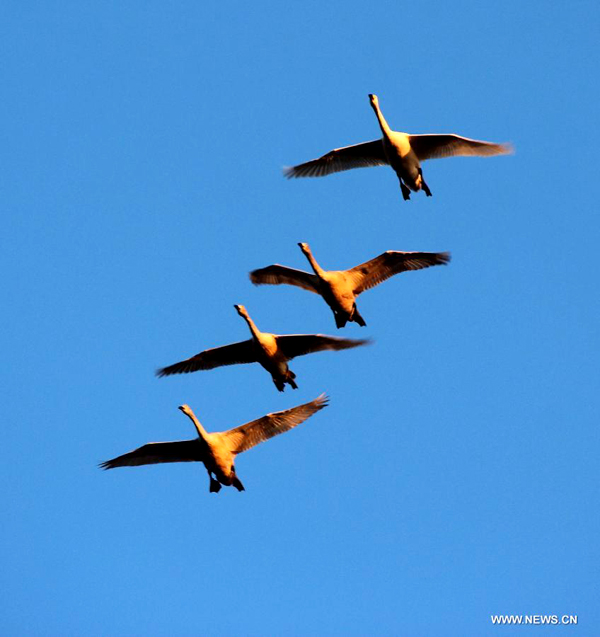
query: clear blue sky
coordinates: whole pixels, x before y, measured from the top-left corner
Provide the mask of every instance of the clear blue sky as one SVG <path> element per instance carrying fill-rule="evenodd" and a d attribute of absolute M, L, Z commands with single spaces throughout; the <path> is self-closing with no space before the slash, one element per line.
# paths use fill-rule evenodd
<path fill-rule="evenodd" d="M 5 2 L 0 10 L 3 97 L 0 101 L 3 329 L 3 428 L 0 631 L 8 635 L 510 635 L 527 631 L 491 627 L 490 613 L 577 614 L 578 627 L 537 629 L 561 634 L 600 635 L 598 475 L 598 230 L 598 47 L 598 2 L 510 2 L 369 3 Z M 453 132 L 481 139 L 514 142 L 514 157 L 446 159 L 423 165 L 433 196 L 402 201 L 396 177 L 388 168 L 353 171 L 319 180 L 285 181 L 280 169 L 340 146 L 375 139 L 379 130 L 367 99 L 373 91 L 393 128 L 410 132 Z M 189 402 L 208 430 L 221 430 L 312 399 L 326 390 L 332 405 L 295 430 L 238 457 L 237 470 L 248 491 L 211 494 L 201 465 L 156 466 L 101 472 L 96 464 L 150 441 L 192 437 L 194 431 L 176 406 Z M 368 328 L 351 325 L 338 333 L 329 309 L 316 297 L 296 288 L 253 288 L 247 271 L 276 262 L 306 268 L 296 242 L 307 241 L 324 267 L 348 268 L 388 250 L 452 251 L 452 264 L 394 278 L 359 299 Z M 153 371 L 204 349 L 249 337 L 232 304 L 242 302 L 262 329 L 279 333 L 318 332 L 375 339 L 371 348 L 299 358 L 292 364 L 300 389 L 279 394 L 259 366 L 241 366 L 158 380 Z"/>

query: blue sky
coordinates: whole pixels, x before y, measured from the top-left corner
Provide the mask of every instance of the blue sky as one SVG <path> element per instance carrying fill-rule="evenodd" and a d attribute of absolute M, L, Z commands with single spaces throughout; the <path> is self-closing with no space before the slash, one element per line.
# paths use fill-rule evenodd
<path fill-rule="evenodd" d="M 508 3 L 201 3 L 4 3 L 0 11 L 3 98 L 0 102 L 2 231 L 4 461 L 0 627 L 4 634 L 153 635 L 487 635 L 519 632 L 491 625 L 490 614 L 578 614 L 579 626 L 541 629 L 587 635 L 600 633 L 598 574 L 598 210 L 598 3 Z M 433 199 L 420 193 L 403 203 L 396 177 L 388 168 L 354 171 L 318 180 L 285 181 L 280 169 L 344 145 L 375 139 L 379 131 L 366 95 L 374 91 L 392 128 L 412 132 L 449 132 L 516 145 L 514 157 L 447 159 L 423 164 Z M 236 468 L 248 491 L 211 494 L 201 465 L 159 466 L 101 472 L 96 464 L 147 442 L 188 438 L 194 433 L 176 406 L 188 402 L 208 430 L 221 430 L 312 399 L 325 390 L 332 405 L 298 428 L 239 457 Z M 326 269 L 348 268 L 388 250 L 452 251 L 451 265 L 399 276 L 359 298 L 368 327 L 336 330 L 332 315 L 318 298 L 294 287 L 252 287 L 246 273 L 275 262 L 306 269 L 296 242 L 306 241 Z M 243 303 L 261 329 L 277 333 L 316 332 L 375 339 L 372 347 L 300 358 L 292 363 L 300 389 L 279 394 L 259 366 L 241 366 L 158 380 L 153 371 L 204 349 L 249 337 L 232 304 Z"/>

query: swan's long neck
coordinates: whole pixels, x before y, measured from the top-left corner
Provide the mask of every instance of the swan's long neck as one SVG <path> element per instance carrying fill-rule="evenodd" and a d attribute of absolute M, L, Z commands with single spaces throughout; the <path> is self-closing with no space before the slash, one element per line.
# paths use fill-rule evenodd
<path fill-rule="evenodd" d="M 257 327 L 253 321 L 249 316 L 247 313 L 243 315 L 244 320 L 246 321 L 251 332 L 254 338 L 258 339 L 261 334 L 260 330 Z"/>
<path fill-rule="evenodd" d="M 207 438 L 207 433 L 191 409 L 190 407 L 189 410 L 184 412 L 192 421 L 197 431 L 199 438 L 206 442 Z"/>
<path fill-rule="evenodd" d="M 310 250 L 306 250 L 304 253 L 310 264 L 313 270 L 318 277 L 323 278 L 325 272 L 320 266 L 315 259 Z"/>
<path fill-rule="evenodd" d="M 376 103 L 372 103 L 372 107 L 375 112 L 380 127 L 384 136 L 389 137 L 391 132 L 392 132 L 379 107 L 379 104 L 375 102 Z"/>

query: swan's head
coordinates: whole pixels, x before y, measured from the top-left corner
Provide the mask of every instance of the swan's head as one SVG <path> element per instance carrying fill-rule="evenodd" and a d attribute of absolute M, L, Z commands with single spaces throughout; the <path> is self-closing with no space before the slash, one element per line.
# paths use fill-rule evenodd
<path fill-rule="evenodd" d="M 369 98 L 370 100 L 371 106 L 378 106 L 378 99 L 377 95 L 373 94 L 369 94 Z"/>
<path fill-rule="evenodd" d="M 192 410 L 187 404 L 183 404 L 177 408 L 181 411 L 191 419 L 197 431 L 200 438 L 204 438 L 206 433 L 203 429 L 201 424 L 195 415 Z"/>
<path fill-rule="evenodd" d="M 306 254 L 310 252 L 310 248 L 308 244 L 303 242 L 299 242 L 298 245 L 303 253 Z"/>
<path fill-rule="evenodd" d="M 248 316 L 247 310 L 246 310 L 245 306 L 236 304 L 234 307 L 240 316 L 244 317 Z"/>

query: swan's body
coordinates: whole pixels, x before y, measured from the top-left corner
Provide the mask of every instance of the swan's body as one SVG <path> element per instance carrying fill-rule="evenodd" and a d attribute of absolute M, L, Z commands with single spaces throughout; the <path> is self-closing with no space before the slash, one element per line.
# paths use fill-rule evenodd
<path fill-rule="evenodd" d="M 199 435 L 196 439 L 171 442 L 149 443 L 133 451 L 102 463 L 100 467 L 104 469 L 162 463 L 195 461 L 204 463 L 210 479 L 210 492 L 219 492 L 221 485 L 237 487 L 238 491 L 243 491 L 244 487 L 235 472 L 234 460 L 236 455 L 251 448 L 263 441 L 293 428 L 327 405 L 328 399 L 324 394 L 311 402 L 286 410 L 269 414 L 263 417 L 227 431 L 208 433 L 202 426 L 188 405 L 183 405 L 178 408 L 191 419 Z"/>
<path fill-rule="evenodd" d="M 370 94 L 369 98 L 382 132 L 382 139 L 336 149 L 314 160 L 287 169 L 283 172 L 288 178 L 303 177 L 318 177 L 354 168 L 383 165 L 390 165 L 397 174 L 404 199 L 410 199 L 410 191 L 417 192 L 422 189 L 427 196 L 431 196 L 431 192 L 423 178 L 420 162 L 428 159 L 452 156 L 486 156 L 511 153 L 513 149 L 508 145 L 475 140 L 452 134 L 436 134 L 414 135 L 391 130 L 380 109 L 377 96 Z"/>
<path fill-rule="evenodd" d="M 274 383 L 279 391 L 284 391 L 286 383 L 296 390 L 295 375 L 289 368 L 288 361 L 295 357 L 324 350 L 339 350 L 351 348 L 368 343 L 370 341 L 357 339 L 345 339 L 316 334 L 276 335 L 259 331 L 244 306 L 235 305 L 236 310 L 246 321 L 253 337 L 249 340 L 203 351 L 190 358 L 156 371 L 159 377 L 180 373 L 186 373 L 202 370 L 207 370 L 226 365 L 257 362 L 271 374 Z"/>
<path fill-rule="evenodd" d="M 369 261 L 348 270 L 340 271 L 325 271 L 318 265 L 307 243 L 298 243 L 301 249 L 312 267 L 314 274 L 276 264 L 251 272 L 250 279 L 255 284 L 288 284 L 297 286 L 320 295 L 333 311 L 337 328 L 344 327 L 348 321 L 357 323 L 362 326 L 367 325 L 356 307 L 356 298 L 360 293 L 377 285 L 393 275 L 409 270 L 415 270 L 448 263 L 450 259 L 449 253 L 406 252 L 388 251 Z"/>

